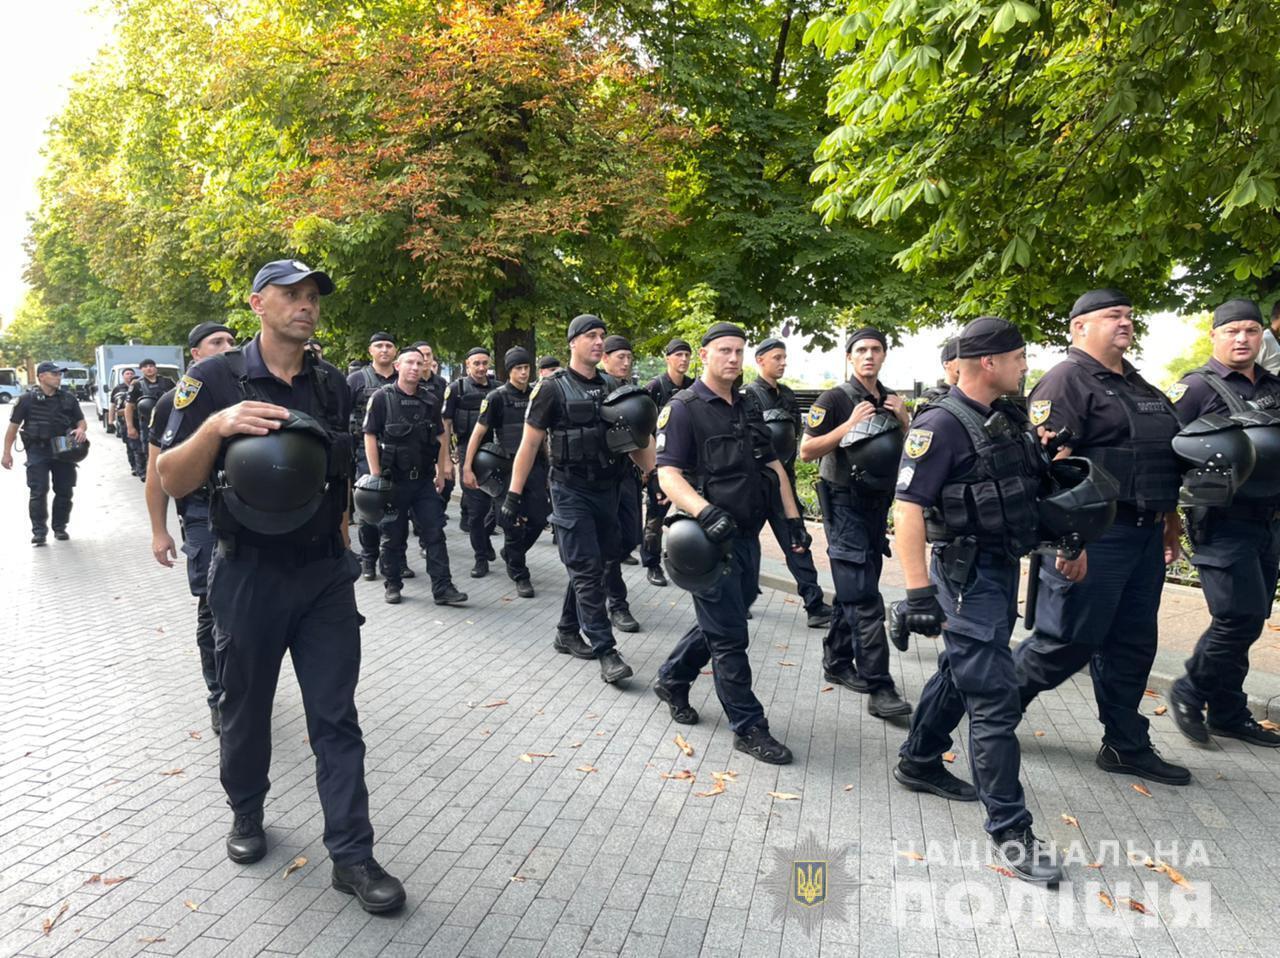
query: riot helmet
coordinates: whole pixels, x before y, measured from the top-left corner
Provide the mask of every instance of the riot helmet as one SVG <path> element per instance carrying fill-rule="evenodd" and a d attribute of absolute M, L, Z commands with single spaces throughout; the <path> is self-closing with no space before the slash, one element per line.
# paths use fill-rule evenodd
<path fill-rule="evenodd" d="M 472 463 L 472 469 L 478 489 L 496 499 L 506 494 L 510 479 L 513 464 L 511 454 L 497 442 L 489 442 L 477 447 Z"/>
<path fill-rule="evenodd" d="M 1074 557 L 1083 546 L 1100 539 L 1114 521 L 1120 489 L 1114 477 L 1099 465 L 1084 457 L 1072 456 L 1050 462 L 1037 503 L 1041 539 L 1045 544 Z"/>
<path fill-rule="evenodd" d="M 156 398 L 148 394 L 144 394 L 138 401 L 136 405 L 136 409 L 139 417 L 139 422 L 149 424 L 153 412 L 157 402 Z"/>
<path fill-rule="evenodd" d="M 658 412 L 655 402 L 644 389 L 636 385 L 626 384 L 613 391 L 601 402 L 600 415 L 608 427 L 605 434 L 608 450 L 611 455 L 619 455 L 647 447 L 656 427 Z"/>
<path fill-rule="evenodd" d="M 1255 466 L 1237 493 L 1237 499 L 1250 501 L 1280 498 L 1280 412 L 1269 410 L 1251 410 L 1232 415 L 1231 419 L 1241 425 L 1255 452 Z"/>
<path fill-rule="evenodd" d="M 229 513 L 244 529 L 266 535 L 284 535 L 301 527 L 316 513 L 324 497 L 327 483 L 329 437 L 324 427 L 307 414 L 290 409 L 290 415 L 279 428 L 265 435 L 241 435 L 231 438 L 226 444 L 219 491 Z"/>
<path fill-rule="evenodd" d="M 677 514 L 667 520 L 662 555 L 664 568 L 670 580 L 680 587 L 692 592 L 703 592 L 711 588 L 729 569 L 728 554 L 729 542 L 713 543 L 696 520 L 686 514 Z"/>
<path fill-rule="evenodd" d="M 862 491 L 872 493 L 891 493 L 895 485 L 905 440 L 900 421 L 892 413 L 878 412 L 870 418 L 859 422 L 850 430 L 852 437 L 847 447 L 847 459 L 850 464 L 852 482 Z"/>
<path fill-rule="evenodd" d="M 393 515 L 392 496 L 394 485 L 389 479 L 381 475 L 366 474 L 358 478 L 353 485 L 352 499 L 354 512 L 357 519 L 361 524 L 377 525 L 385 518 Z"/>
<path fill-rule="evenodd" d="M 1187 424 L 1172 440 L 1172 450 L 1188 468 L 1184 474 L 1179 499 L 1180 505 L 1192 507 L 1226 506 L 1252 472 L 1256 457 L 1253 446 L 1241 425 L 1225 415 L 1209 414 Z"/>
<path fill-rule="evenodd" d="M 783 409 L 775 407 L 764 411 L 763 418 L 768 429 L 774 453 L 778 460 L 785 464 L 790 463 L 795 457 L 797 450 L 797 434 L 793 416 Z"/>
<path fill-rule="evenodd" d="M 79 463 L 87 457 L 91 441 L 87 438 L 77 441 L 74 436 L 74 429 L 61 436 L 55 437 L 50 440 L 52 454 L 54 459 L 62 462 Z"/>

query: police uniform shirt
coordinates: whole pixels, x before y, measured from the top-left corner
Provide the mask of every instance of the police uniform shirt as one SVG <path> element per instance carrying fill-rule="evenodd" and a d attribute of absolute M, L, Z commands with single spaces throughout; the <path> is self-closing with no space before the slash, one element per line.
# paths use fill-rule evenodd
<path fill-rule="evenodd" d="M 699 454 L 692 421 L 683 402 L 673 402 L 665 406 L 659 418 L 656 446 L 656 465 L 676 467 L 684 471 L 691 471 L 697 467 Z M 733 390 L 734 402 L 733 407 L 699 379 L 689 389 L 697 399 L 707 404 L 718 420 L 723 422 L 723 435 L 732 433 L 736 407 L 747 400 L 738 389 Z M 759 452 L 756 462 L 762 466 L 777 460 L 770 444 L 756 444 Z"/>
<path fill-rule="evenodd" d="M 676 385 L 668 374 L 664 372 L 650 381 L 643 387 L 653 400 L 660 411 L 675 394 L 685 388 L 689 388 L 691 382 L 686 378 L 684 385 Z"/>
<path fill-rule="evenodd" d="M 534 386 L 524 421 L 541 430 L 550 430 L 564 422 L 566 413 L 562 390 L 554 381 L 554 376 L 539 380 Z M 609 386 L 598 370 L 593 370 L 593 376 L 588 379 L 569 367 L 565 367 L 561 375 L 574 377 L 577 381 L 592 398 L 601 399 L 609 393 Z"/>
<path fill-rule="evenodd" d="M 389 376 L 383 376 L 369 365 L 347 376 L 347 382 L 352 398 L 353 404 L 362 391 L 371 394 L 381 386 L 397 381 L 397 374 L 393 371 Z M 375 384 L 371 387 L 367 384 L 364 368 L 370 369 L 375 379 Z M 364 396 L 366 403 L 369 396 Z"/>
<path fill-rule="evenodd" d="M 390 397 L 386 390 L 381 389 L 370 397 L 366 412 L 363 428 L 365 434 L 381 436 L 387 424 Z M 434 428 L 433 435 L 439 439 L 444 430 L 438 405 L 432 404 L 433 414 L 431 423 Z M 430 402 L 429 390 L 421 381 L 414 396 Z M 391 388 L 402 395 L 411 396 L 401 389 L 398 383 Z"/>
<path fill-rule="evenodd" d="M 1122 359 L 1123 374 L 1117 374 L 1077 347 L 1071 347 L 1067 354 L 1077 362 L 1061 362 L 1049 370 L 1029 394 L 1028 416 L 1034 426 L 1043 426 L 1056 433 L 1069 428 L 1074 436 L 1069 445 L 1073 447 L 1119 445 L 1130 440 L 1129 420 L 1122 400 L 1116 396 L 1103 395 L 1095 389 L 1090 389 L 1085 377 L 1099 379 L 1108 390 L 1122 390 L 1129 395 L 1143 414 L 1167 408 L 1160 392 L 1146 382 L 1128 361 Z"/>
<path fill-rule="evenodd" d="M 155 395 L 156 387 L 163 387 L 161 392 L 166 392 L 176 386 L 173 380 L 166 376 L 158 375 L 154 383 L 149 383 L 144 377 L 140 376 L 134 380 L 129 390 L 127 402 L 137 404 L 143 397 L 143 387 L 147 385 L 149 394 Z"/>
<path fill-rule="evenodd" d="M 803 424 L 798 405 L 794 392 L 791 388 L 782 383 L 772 386 L 760 376 L 743 387 L 743 394 L 749 396 L 754 392 L 763 392 L 769 396 L 772 401 L 770 408 L 778 408 L 790 414 L 799 430 Z"/>
<path fill-rule="evenodd" d="M 857 404 L 863 401 L 869 401 L 877 407 L 882 407 L 886 397 L 897 394 L 878 380 L 875 385 L 880 397 L 873 395 L 854 377 L 848 383 L 854 391 L 856 398 L 851 399 L 843 387 L 834 387 L 821 394 L 811 407 L 805 421 L 805 434 L 813 436 L 821 436 L 843 426 L 848 420 Z"/>
<path fill-rule="evenodd" d="M 1183 426 L 1205 415 L 1214 414 L 1230 415 L 1227 404 L 1199 373 L 1193 371 L 1166 390 L 1180 422 Z M 1280 379 L 1258 364 L 1254 366 L 1255 379 L 1251 380 L 1241 372 L 1233 370 L 1212 357 L 1207 364 L 1208 368 L 1219 377 L 1245 402 L 1266 398 L 1272 399 L 1280 409 Z"/>
<path fill-rule="evenodd" d="M 432 391 L 436 394 L 437 402 L 437 408 L 443 410 L 445 405 L 445 396 L 448 389 L 448 384 L 444 378 L 437 373 L 433 373 L 429 376 L 422 377 L 420 388 L 424 386 Z"/>
<path fill-rule="evenodd" d="M 109 399 L 109 403 L 112 409 L 117 411 L 122 409 L 126 401 L 132 386 L 121 383 L 117 384 L 111 391 Z"/>
<path fill-rule="evenodd" d="M 149 424 L 149 444 L 158 448 L 161 448 L 161 440 L 167 428 L 168 421 L 173 411 L 173 403 L 176 392 L 176 388 L 168 391 L 158 400 L 152 412 Z"/>
<path fill-rule="evenodd" d="M 939 406 L 932 405 L 922 409 L 906 437 L 895 493 L 896 499 L 928 508 L 935 504 L 941 489 L 952 476 L 965 474 L 976 464 L 977 453 L 964 427 L 954 415 Z M 956 386 L 952 386 L 949 395 L 975 410 L 984 421 L 991 416 L 992 410 L 968 397 Z"/>
<path fill-rule="evenodd" d="M 470 380 L 469 390 L 474 389 L 487 393 L 497 388 L 496 382 L 490 378 L 483 384 L 477 384 L 471 377 L 467 376 L 454 381 L 448 385 L 444 393 L 443 418 L 454 423 L 456 433 L 456 417 L 461 397 L 464 380 Z M 460 441 L 466 437 L 459 436 Z"/>
<path fill-rule="evenodd" d="M 53 436 L 63 435 L 74 428 L 84 417 L 78 402 L 70 393 L 60 389 L 51 396 L 46 395 L 42 389 L 36 386 L 19 396 L 12 409 L 10 421 L 20 426 L 25 423 L 32 412 L 32 408 L 35 403 L 52 403 L 56 405 L 53 427 Z"/>

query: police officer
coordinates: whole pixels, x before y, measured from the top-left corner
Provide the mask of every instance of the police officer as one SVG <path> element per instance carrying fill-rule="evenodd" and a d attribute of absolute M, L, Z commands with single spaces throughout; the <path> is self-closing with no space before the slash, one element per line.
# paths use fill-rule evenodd
<path fill-rule="evenodd" d="M 149 457 L 149 424 L 155 405 L 164 393 L 174 388 L 175 384 L 171 378 L 158 375 L 157 365 L 153 359 L 145 359 L 138 365 L 142 375 L 132 383 L 125 405 L 126 424 L 129 441 L 134 444 L 136 461 L 134 474 L 145 483 L 147 462 Z"/>
<path fill-rule="evenodd" d="M 32 526 L 32 545 L 45 545 L 49 530 L 48 491 L 53 487 L 52 527 L 55 540 L 69 539 L 66 528 L 70 515 L 77 468 L 75 463 L 56 459 L 50 441 L 71 433 L 77 443 L 85 441 L 87 425 L 79 404 L 72 394 L 61 389 L 62 368 L 49 360 L 37 365 L 37 384 L 19 397 L 12 410 L 0 465 L 9 470 L 13 464 L 12 449 L 15 439 L 21 433 L 26 459 L 26 473 L 29 492 L 29 515 Z"/>
<path fill-rule="evenodd" d="M 809 539 L 786 474 L 774 454 L 760 409 L 734 386 L 742 370 L 746 333 L 734 324 L 722 322 L 711 326 L 701 340 L 702 376 L 689 388 L 678 391 L 660 413 L 657 443 L 659 478 L 665 497 L 681 511 L 695 518 L 712 542 L 727 544 L 729 569 L 705 592 L 692 592 L 696 620 L 658 670 L 654 693 L 668 705 L 675 720 L 683 724 L 695 724 L 699 717 L 688 701 L 689 689 L 707 663 L 712 661 L 715 690 L 735 735 L 734 748 L 770 765 L 791 763 L 792 752 L 771 735 L 763 707 L 752 690 L 748 648 L 747 608 L 757 595 L 760 557 L 759 534 L 769 512 L 770 485 L 784 489 L 778 499 L 787 516 L 788 537 L 784 545 L 788 551 L 807 549 Z"/>
<path fill-rule="evenodd" d="M 407 347 L 394 362 L 397 380 L 378 389 L 371 397 L 363 427 L 365 454 L 371 476 L 384 476 L 392 482 L 391 512 L 380 522 L 383 575 L 385 579 L 385 602 L 399 604 L 403 582 L 395 570 L 404 568 L 410 515 L 416 521 L 423 537 L 434 600 L 437 605 L 460 605 L 468 598 L 453 586 L 444 533 L 442 490 L 450 462 L 436 393 L 420 382 L 425 362 L 418 349 Z"/>
<path fill-rule="evenodd" d="M 465 462 L 468 443 L 473 429 L 479 419 L 481 404 L 497 385 L 489 376 L 490 354 L 488 348 L 477 346 L 467 352 L 465 362 L 466 375 L 450 384 L 445 394 L 444 418 L 449 434 L 456 437 L 458 462 Z M 463 524 L 469 533 L 475 561 L 471 574 L 474 579 L 488 575 L 490 562 L 496 559 L 490 538 L 494 530 L 496 518 L 493 511 L 493 499 L 477 489 L 467 489 L 464 484 L 462 495 Z"/>
<path fill-rule="evenodd" d="M 360 622 L 354 591 L 360 562 L 345 546 L 345 519 L 352 458 L 349 429 L 350 391 L 338 369 L 311 356 L 304 347 L 318 320 L 320 297 L 334 291 L 330 277 L 293 259 L 269 262 L 255 277 L 249 302 L 261 323 L 261 332 L 246 347 L 206 359 L 190 368 L 176 397 L 157 466 L 167 494 L 186 497 L 234 464 L 267 484 L 275 472 L 266 456 L 274 449 L 326 446 L 321 477 L 295 470 L 286 491 L 309 486 L 322 490 L 300 507 L 279 513 L 279 505 L 255 498 L 257 490 L 218 483 L 213 492 L 211 522 L 218 541 L 208 578 L 208 603 L 214 614 L 222 682 L 221 778 L 235 817 L 227 843 L 228 857 L 239 864 L 257 861 L 267 853 L 262 806 L 268 790 L 272 705 L 282 659 L 287 649 L 301 690 L 311 747 L 317 758 L 317 786 L 325 820 L 324 841 L 333 861 L 332 886 L 356 897 L 367 911 L 390 911 L 404 904 L 404 888 L 375 861 L 363 766 L 365 750 L 354 701 L 360 661 Z M 277 441 L 265 445 L 253 439 L 276 433 Z M 238 446 L 258 453 L 230 457 Z"/>
<path fill-rule="evenodd" d="M 1212 619 L 1186 663 L 1186 673 L 1174 683 L 1170 697 L 1174 719 L 1183 733 L 1196 742 L 1207 743 L 1210 735 L 1235 738 L 1266 747 L 1280 747 L 1280 734 L 1262 727 L 1249 712 L 1242 685 L 1249 668 L 1248 651 L 1261 633 L 1272 606 L 1280 563 L 1280 499 L 1271 488 L 1254 497 L 1247 483 L 1224 508 L 1188 509 L 1193 557 Z M 1182 425 L 1209 414 L 1243 414 L 1254 409 L 1280 410 L 1280 378 L 1266 371 L 1258 362 L 1263 333 L 1262 313 L 1252 300 L 1234 298 L 1214 310 L 1211 333 L 1212 356 L 1206 365 L 1189 373 L 1167 391 Z M 1266 425 L 1263 429 L 1280 430 L 1280 425 Z"/>
<path fill-rule="evenodd" d="M 1016 731 L 1022 712 L 1009 642 L 1017 613 L 1020 556 L 1038 545 L 1037 491 L 1045 466 L 1028 422 L 1004 394 L 1017 390 L 1026 368 L 1024 340 L 1016 328 L 1003 320 L 985 316 L 968 324 L 958 337 L 959 381 L 946 396 L 923 411 L 906 440 L 897 481 L 894 527 L 898 558 L 905 577 L 908 597 L 901 607 L 910 630 L 944 637 L 937 671 L 926 684 L 893 776 L 906 787 L 956 801 L 983 800 L 987 814 L 986 830 L 1002 862 L 1023 880 L 1054 885 L 1063 877 L 1054 849 L 1037 841 L 1019 780 L 1020 752 Z M 967 712 L 970 722 L 970 753 L 977 789 L 946 771 L 941 757 L 952 745 L 951 735 Z M 925 563 L 925 539 L 932 545 L 932 563 Z"/>
<path fill-rule="evenodd" d="M 482 402 L 478 423 L 474 427 L 464 463 L 463 488 L 477 489 L 473 466 L 476 453 L 488 437 L 513 458 L 518 453 L 524 430 L 524 416 L 530 402 L 532 359 L 526 348 L 515 346 L 503 355 L 508 378 L 506 383 L 492 391 Z M 525 484 L 520 523 L 504 523 L 504 545 L 500 553 L 509 576 L 516 585 L 517 595 L 532 598 L 535 594 L 526 558 L 527 553 L 544 529 L 549 513 L 546 491 L 546 456 L 540 449 Z"/>
<path fill-rule="evenodd" d="M 918 416 L 925 406 L 946 396 L 958 380 L 958 358 L 956 354 L 958 338 L 954 337 L 944 342 L 941 351 L 941 363 L 944 375 L 944 380 L 941 384 L 930 387 L 921 393 L 920 403 L 914 413 Z"/>
<path fill-rule="evenodd" d="M 207 601 L 207 577 L 210 559 L 216 543 L 209 526 L 209 503 L 207 487 L 201 486 L 188 496 L 177 499 L 175 503 L 183 541 L 182 551 L 187 557 L 186 566 L 189 592 L 197 598 L 196 642 L 206 689 L 212 730 L 218 735 L 221 731 L 219 704 L 221 688 L 216 665 L 213 617 Z M 163 437 L 167 432 L 177 388 L 165 393 L 157 403 L 148 427 L 149 441 L 155 452 L 148 457 L 145 497 L 152 531 L 151 553 L 159 564 L 172 568 L 178 552 L 166 525 L 169 498 L 162 487 L 157 467 Z M 224 324 L 205 322 L 193 327 L 188 336 L 188 345 L 193 363 L 235 348 L 234 332 Z"/>
<path fill-rule="evenodd" d="M 1190 782 L 1189 770 L 1163 760 L 1151 746 L 1148 720 L 1139 711 L 1157 649 L 1158 615 L 1166 565 L 1178 558 L 1181 523 L 1176 510 L 1182 470 L 1170 444 L 1180 425 L 1168 398 L 1146 382 L 1123 356 L 1133 342 L 1132 303 L 1121 291 L 1100 288 L 1083 294 L 1070 310 L 1071 345 L 1066 360 L 1049 370 L 1030 394 L 1030 422 L 1066 436 L 1062 451 L 1089 458 L 1115 477 L 1121 489 L 1115 522 L 1107 533 L 1073 561 L 1062 558 L 1042 567 L 1034 631 L 1014 652 L 1024 710 L 1039 692 L 1056 687 L 1089 663 L 1100 717 L 1106 731 L 1095 763 L 1105 771 L 1137 776 L 1175 786 Z"/>
<path fill-rule="evenodd" d="M 847 382 L 823 393 L 809 409 L 799 455 L 805 461 L 821 460 L 818 490 L 836 595 L 836 606 L 824 643 L 824 675 L 827 681 L 870 695 L 868 712 L 886 720 L 910 714 L 911 706 L 898 694 L 888 670 L 889 656 L 884 624 L 885 608 L 878 586 L 885 555 L 889 554 L 886 532 L 888 511 L 892 496 L 895 454 L 884 465 L 888 476 L 869 472 L 854 459 L 858 449 L 850 443 L 859 427 L 899 439 L 909 420 L 902 398 L 877 379 L 886 357 L 886 338 L 880 330 L 868 326 L 849 335 L 845 349 L 854 373 Z"/>
<path fill-rule="evenodd" d="M 660 562 L 662 527 L 670 505 L 663 493 L 655 475 L 646 486 L 646 508 L 640 556 L 649 582 L 654 586 L 666 587 L 667 581 Z M 660 413 L 676 392 L 689 387 L 693 383 L 686 376 L 692 357 L 692 346 L 685 340 L 678 337 L 669 341 L 664 350 L 666 371 L 648 382 L 644 387 L 657 406 Z"/>
<path fill-rule="evenodd" d="M 388 333 L 380 331 L 371 336 L 368 349 L 371 362 L 348 375 L 347 383 L 352 396 L 351 431 L 354 438 L 355 472 L 357 478 L 369 474 L 369 465 L 366 456 L 364 438 L 364 422 L 369 400 L 373 393 L 397 379 L 394 364 L 398 352 L 393 337 Z M 374 582 L 377 578 L 377 566 L 380 554 L 381 531 L 378 525 L 357 520 L 357 536 L 359 544 L 363 579 Z M 412 577 L 412 571 L 408 569 L 407 562 L 402 564 L 401 577 Z"/>
<path fill-rule="evenodd" d="M 538 362 L 538 374 L 540 379 L 549 377 L 562 367 L 558 357 L 547 355 L 540 358 Z"/>
<path fill-rule="evenodd" d="M 125 412 L 125 406 L 129 392 L 137 373 L 131 368 L 122 370 L 121 381 L 110 391 L 108 415 L 111 424 L 126 450 L 131 473 L 136 473 L 136 456 L 134 445 L 129 442 Z"/>
<path fill-rule="evenodd" d="M 636 564 L 630 553 L 641 543 L 643 523 L 641 487 L 637 470 L 632 463 L 624 463 L 620 487 L 619 518 L 622 535 L 619 546 L 621 555 L 606 562 L 606 586 L 610 619 L 617 630 L 630 633 L 639 632 L 640 626 L 630 610 L 628 590 L 622 571 L 623 564 Z M 602 368 L 622 385 L 633 384 L 634 354 L 629 340 L 617 334 L 605 337 Z M 575 611 L 576 605 L 569 602 L 564 610 L 568 622 Z"/>
<path fill-rule="evenodd" d="M 438 373 L 439 365 L 434 356 L 433 348 L 427 341 L 419 340 L 413 344 L 413 348 L 418 349 L 425 362 L 422 381 L 425 386 L 437 394 L 438 408 L 443 410 L 445 394 L 448 388 L 448 382 Z M 447 510 L 455 485 L 454 472 L 450 458 L 450 467 L 440 494 L 443 502 L 444 514 L 443 523 L 448 524 Z M 427 552 L 425 538 L 415 526 L 415 530 L 418 534 L 421 555 L 425 558 Z"/>
<path fill-rule="evenodd" d="M 550 484 L 559 552 L 570 578 L 564 603 L 576 602 L 573 622 L 562 620 L 553 645 L 557 651 L 581 658 L 597 658 L 603 681 L 614 684 L 634 674 L 619 654 L 606 608 L 605 563 L 619 552 L 621 536 L 619 517 L 619 480 L 626 463 L 608 449 L 600 404 L 619 383 L 596 368 L 604 351 L 605 323 L 598 317 L 584 313 L 569 323 L 567 337 L 571 355 L 569 367 L 538 383 L 531 396 L 520 448 L 514 463 L 510 489 L 501 508 L 504 523 L 516 524 L 523 510 L 525 489 L 544 439 L 550 437 Z M 652 443 L 629 454 L 646 478 L 653 468 Z"/>
<path fill-rule="evenodd" d="M 753 352 L 759 376 L 743 388 L 744 395 L 756 403 L 768 427 L 770 420 L 778 421 L 779 427 L 775 433 L 774 451 L 787 475 L 790 488 L 794 491 L 796 485 L 794 467 L 798 440 L 802 426 L 802 418 L 794 392 L 780 380 L 785 373 L 787 357 L 785 341 L 772 336 L 760 343 Z M 825 628 L 829 626 L 833 610 L 825 601 L 810 550 L 798 553 L 790 549 L 787 517 L 780 499 L 771 499 L 768 523 L 783 553 L 807 613 L 807 625 L 811 628 Z M 784 437 L 786 448 L 778 448 L 778 436 Z"/>

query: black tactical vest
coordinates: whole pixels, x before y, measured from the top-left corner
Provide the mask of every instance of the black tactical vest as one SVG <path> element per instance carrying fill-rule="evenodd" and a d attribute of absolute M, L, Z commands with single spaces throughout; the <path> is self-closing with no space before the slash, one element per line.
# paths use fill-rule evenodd
<path fill-rule="evenodd" d="M 615 480 L 622 472 L 621 460 L 610 455 L 605 439 L 606 425 L 599 414 L 602 399 L 619 386 L 619 380 L 607 373 L 597 372 L 606 385 L 600 396 L 593 396 L 580 380 L 567 369 L 560 369 L 549 378 L 548 384 L 541 388 L 559 388 L 564 409 L 564 418 L 549 429 L 549 442 L 552 466 L 582 479 L 593 481 Z"/>
<path fill-rule="evenodd" d="M 1238 394 L 1216 371 L 1206 365 L 1191 372 L 1200 377 L 1217 395 L 1227 407 L 1229 414 L 1243 413 L 1252 410 L 1280 410 L 1280 387 L 1276 387 L 1260 392 L 1256 389 L 1253 397 L 1247 400 Z"/>
<path fill-rule="evenodd" d="M 439 447 L 436 429 L 437 398 L 434 391 L 420 385 L 415 395 L 407 395 L 393 383 L 380 387 L 377 393 L 383 395 L 387 404 L 387 415 L 383 432 L 378 438 L 383 473 L 393 480 L 401 480 L 434 476 L 434 466 Z"/>
<path fill-rule="evenodd" d="M 1001 399 L 992 404 L 993 415 L 985 421 L 977 411 L 950 394 L 935 403 L 960 421 L 975 449 L 977 460 L 967 472 L 953 476 L 942 486 L 936 504 L 925 511 L 927 541 L 943 544 L 965 537 L 972 538 L 981 550 L 1016 558 L 1026 554 L 1039 545 L 1037 501 L 1040 481 L 1048 466 L 1029 422 L 1016 406 Z"/>
<path fill-rule="evenodd" d="M 493 437 L 509 453 L 514 457 L 518 451 L 523 437 L 524 419 L 530 399 L 531 389 L 527 388 L 522 393 L 509 383 L 491 392 L 488 401 L 491 403 L 498 402 L 502 403 L 502 424 L 497 436 Z"/>
<path fill-rule="evenodd" d="M 1080 380 L 1091 392 L 1118 400 L 1128 420 L 1129 438 L 1121 445 L 1097 445 L 1071 444 L 1073 454 L 1089 458 L 1115 477 L 1120 488 L 1119 500 L 1142 510 L 1168 512 L 1176 508 L 1182 477 L 1182 467 L 1171 446 L 1171 440 L 1181 428 L 1171 403 L 1163 394 L 1138 377 L 1137 381 L 1148 395 L 1136 399 L 1124 389 L 1112 388 L 1086 369 Z"/>
<path fill-rule="evenodd" d="M 794 461 L 798 448 L 798 443 L 803 427 L 802 419 L 794 393 L 790 388 L 782 384 L 778 384 L 776 396 L 761 379 L 757 378 L 742 388 L 743 394 L 756 403 L 766 424 L 775 416 L 783 416 L 793 423 L 796 440 L 788 455 L 778 455 L 784 466 L 789 467 Z"/>
<path fill-rule="evenodd" d="M 849 446 L 837 445 L 833 450 L 822 457 L 819 464 L 819 474 L 822 479 L 836 486 L 849 486 L 853 484 L 854 463 L 850 457 Z M 875 406 L 875 412 L 893 416 L 892 412 L 880 402 L 875 402 L 872 396 L 859 382 L 843 382 L 837 387 L 845 393 L 855 407 L 863 401 L 872 401 Z M 882 400 L 893 393 L 878 383 Z"/>
<path fill-rule="evenodd" d="M 396 381 L 394 375 L 389 379 L 384 379 L 371 364 L 360 369 L 362 381 L 352 392 L 352 410 L 350 418 L 350 430 L 352 434 L 358 437 L 363 436 L 363 425 L 371 395 L 388 383 Z"/>
<path fill-rule="evenodd" d="M 458 392 L 458 400 L 453 419 L 453 427 L 460 446 L 465 446 L 479 418 L 480 407 L 485 397 L 493 391 L 492 385 L 479 386 L 468 376 L 464 376 L 453 384 L 452 388 Z"/>
<path fill-rule="evenodd" d="M 685 405 L 693 431 L 698 465 L 685 475 L 701 496 L 730 514 L 744 534 L 757 535 L 761 529 L 768 510 L 768 487 L 758 462 L 770 447 L 768 432 L 758 406 L 739 392 L 732 407 L 732 416 L 727 433 L 724 418 L 690 388 L 676 392 L 671 401 Z"/>
<path fill-rule="evenodd" d="M 922 393 L 912 415 L 913 422 L 928 406 L 936 405 L 939 401 L 950 393 L 952 387 L 948 384 L 942 384 L 925 389 Z"/>
<path fill-rule="evenodd" d="M 80 418 L 79 407 L 71 395 L 60 390 L 48 397 L 37 384 L 31 387 L 26 394 L 27 401 L 24 420 L 20 427 L 24 445 L 34 441 L 42 444 L 73 429 Z M 75 418 L 71 419 L 71 405 L 75 405 Z"/>
<path fill-rule="evenodd" d="M 653 380 L 657 385 L 657 394 L 655 401 L 659 411 L 671 400 L 676 393 L 687 387 L 677 387 L 672 381 L 667 373 L 663 373 Z"/>
<path fill-rule="evenodd" d="M 168 377 L 158 376 L 154 383 L 150 383 L 143 376 L 136 379 L 134 384 L 140 384 L 141 398 L 149 398 L 157 401 L 176 385 Z"/>

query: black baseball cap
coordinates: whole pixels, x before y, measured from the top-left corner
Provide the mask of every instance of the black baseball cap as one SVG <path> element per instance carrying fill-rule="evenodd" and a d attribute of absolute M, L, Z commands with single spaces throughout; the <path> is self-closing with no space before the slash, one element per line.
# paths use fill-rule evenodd
<path fill-rule="evenodd" d="M 282 259 L 270 262 L 263 266 L 255 276 L 252 286 L 252 292 L 260 292 L 268 285 L 290 286 L 310 277 L 315 278 L 321 295 L 328 295 L 334 292 L 335 286 L 328 274 L 320 270 L 314 270 L 302 261 Z"/>
<path fill-rule="evenodd" d="M 54 373 L 61 373 L 65 371 L 65 368 L 52 361 L 46 361 L 39 363 L 36 370 L 37 374 Z"/>

